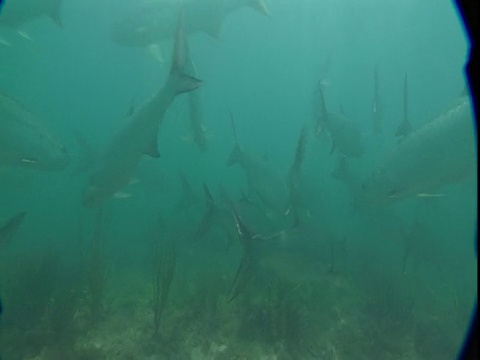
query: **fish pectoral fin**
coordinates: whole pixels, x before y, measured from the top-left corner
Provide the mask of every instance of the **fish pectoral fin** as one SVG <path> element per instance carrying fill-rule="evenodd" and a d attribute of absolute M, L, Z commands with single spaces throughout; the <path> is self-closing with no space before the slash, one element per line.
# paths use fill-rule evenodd
<path fill-rule="evenodd" d="M 29 34 L 23 30 L 17 30 L 18 35 L 22 37 L 27 40 L 32 41 L 33 41 L 33 40 Z"/>
<path fill-rule="evenodd" d="M 190 134 L 187 134 L 181 137 L 181 141 L 182 140 L 186 142 L 193 142 L 193 135 L 189 133 Z"/>
<path fill-rule="evenodd" d="M 0 45 L 9 46 L 11 46 L 11 44 L 6 40 L 0 37 Z"/>
<path fill-rule="evenodd" d="M 126 199 L 132 197 L 132 194 L 123 192 L 119 192 L 115 193 L 112 197 L 114 199 Z"/>
<path fill-rule="evenodd" d="M 158 150 L 158 143 L 157 132 L 155 132 L 154 135 L 147 145 L 147 146 L 142 153 L 153 158 L 159 158 L 160 156 L 160 154 Z"/>
<path fill-rule="evenodd" d="M 248 6 L 266 16 L 270 16 L 271 15 L 269 10 L 264 0 L 251 0 L 250 2 L 249 0 Z"/>
<path fill-rule="evenodd" d="M 161 64 L 165 63 L 163 53 L 161 46 L 159 45 L 161 44 L 155 43 L 153 44 L 148 45 L 148 50 L 150 54 L 155 60 Z"/>

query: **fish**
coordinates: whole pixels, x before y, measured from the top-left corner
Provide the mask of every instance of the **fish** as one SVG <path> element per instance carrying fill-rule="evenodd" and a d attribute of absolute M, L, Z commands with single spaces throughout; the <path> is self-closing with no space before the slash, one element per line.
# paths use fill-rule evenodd
<path fill-rule="evenodd" d="M 238 164 L 245 174 L 248 186 L 248 194 L 252 197 L 259 200 L 271 217 L 280 217 L 284 216 L 288 208 L 288 192 L 286 179 L 277 173 L 270 165 L 267 161 L 263 161 L 251 155 L 242 149 L 239 143 L 233 118 L 233 114 L 229 112 L 233 132 L 235 141 L 235 144 L 229 155 L 227 162 L 228 167 Z"/>
<path fill-rule="evenodd" d="M 289 207 L 286 214 L 292 214 L 293 218 L 293 226 L 295 227 L 299 226 L 301 214 L 302 194 L 301 188 L 302 184 L 302 179 L 301 168 L 306 154 L 307 132 L 307 126 L 303 126 L 297 143 L 294 159 L 287 175 L 288 197 Z"/>
<path fill-rule="evenodd" d="M 6 221 L 0 228 L 0 246 L 5 247 L 9 245 L 11 239 L 23 222 L 26 216 L 26 212 L 19 212 Z"/>
<path fill-rule="evenodd" d="M 468 95 L 463 95 L 458 98 L 443 112 L 420 128 L 414 131 L 399 143 L 381 159 L 372 173 L 361 185 L 360 203 L 371 205 L 387 205 L 411 197 L 425 197 L 425 194 L 434 194 L 436 189 L 452 184 L 461 182 L 476 174 L 476 146 L 474 124 L 470 99 Z"/>
<path fill-rule="evenodd" d="M 374 94 L 372 106 L 373 122 L 373 134 L 381 134 L 383 126 L 382 111 L 380 101 L 379 90 L 378 67 L 379 66 L 375 66 L 374 71 Z"/>
<path fill-rule="evenodd" d="M 19 101 L 10 96 L 0 92 L 0 167 L 19 167 L 47 171 L 59 171 L 64 169 L 70 162 L 70 157 L 65 146 L 56 139 L 49 129 L 44 126 L 37 117 Z"/>
<path fill-rule="evenodd" d="M 153 158 L 159 158 L 157 139 L 159 128 L 163 120 L 163 116 L 178 95 L 194 90 L 201 85 L 201 80 L 188 75 L 184 72 L 187 58 L 186 49 L 184 22 L 184 16 L 181 15 L 178 22 L 177 36 L 175 41 L 172 64 L 169 75 L 164 85 L 129 118 L 127 124 L 113 139 L 108 145 L 98 165 L 90 177 L 89 183 L 83 197 L 83 204 L 88 207 L 98 206 L 111 197 L 130 181 L 142 156 L 147 155 Z"/>
<path fill-rule="evenodd" d="M 9 28 L 19 30 L 26 23 L 45 16 L 49 17 L 56 25 L 62 28 L 63 27 L 63 23 L 61 15 L 61 11 L 63 0 L 12 0 L 6 2 L 2 10 L 2 15 L 0 18 L 0 27 Z"/>
<path fill-rule="evenodd" d="M 408 114 L 408 76 L 407 71 L 404 76 L 403 107 L 403 120 L 396 129 L 395 136 L 400 138 L 401 139 L 405 138 L 406 136 L 410 135 L 413 130 L 413 128 L 410 122 Z"/>
<path fill-rule="evenodd" d="M 112 41 L 124 47 L 147 47 L 174 38 L 175 34 L 176 19 L 180 11 L 184 11 L 187 25 L 185 30 L 187 34 L 202 32 L 218 39 L 223 20 L 227 15 L 243 7 L 248 6 L 255 9 L 264 14 L 270 14 L 263 0 L 211 0 L 207 1 L 187 0 L 183 1 L 169 0 L 145 0 L 139 2 L 135 2 L 135 6 L 125 15 L 119 15 L 112 24 L 110 34 Z"/>
<path fill-rule="evenodd" d="M 233 219 L 229 210 L 228 207 L 223 206 L 215 200 L 208 186 L 204 182 L 204 191 L 206 203 L 205 210 L 195 231 L 194 236 L 194 240 L 198 240 L 202 239 L 215 228 L 220 230 L 227 240 L 226 245 L 226 249 L 228 250 L 236 237 L 233 227 Z M 226 193 L 225 189 L 222 189 L 222 195 L 224 200 L 228 201 L 228 196 Z"/>
<path fill-rule="evenodd" d="M 348 157 L 358 158 L 362 156 L 364 152 L 364 146 L 360 129 L 357 124 L 347 119 L 344 115 L 331 113 L 327 111 L 323 91 L 323 85 L 319 82 L 316 87 L 314 94 L 315 128 L 315 133 L 318 137 L 325 131 L 329 133 L 332 141 L 332 152 L 336 149 L 339 153 Z"/>
<path fill-rule="evenodd" d="M 232 302 L 246 289 L 252 278 L 266 272 L 293 283 L 309 283 L 322 281 L 327 273 L 334 270 L 335 258 L 338 252 L 339 241 L 317 221 L 304 222 L 299 226 L 293 227 L 268 234 L 259 232 L 246 222 L 236 207 L 234 202 L 231 206 L 238 238 L 242 246 L 242 255 L 227 298 L 227 302 Z"/>
<path fill-rule="evenodd" d="M 207 136 L 203 122 L 203 116 L 202 101 L 201 97 L 202 93 L 200 88 L 196 91 L 188 93 L 189 117 L 193 140 L 201 152 L 205 152 L 208 148 L 207 140 Z M 194 64 L 190 61 L 191 66 L 190 66 L 193 76 L 197 77 L 197 72 Z"/>

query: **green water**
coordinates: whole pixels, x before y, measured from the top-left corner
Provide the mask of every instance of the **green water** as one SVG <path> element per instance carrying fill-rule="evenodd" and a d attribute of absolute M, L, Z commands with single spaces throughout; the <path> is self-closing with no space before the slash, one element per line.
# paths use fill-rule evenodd
<path fill-rule="evenodd" d="M 8 0 L 0 17 L 0 91 L 22 104 L 21 114 L 29 113 L 69 152 L 69 165 L 58 171 L 33 170 L 35 158 L 25 158 L 16 166 L 6 165 L 0 142 L 0 294 L 4 310 L 0 322 L 0 353 L 3 359 L 218 359 L 454 359 L 461 345 L 477 292 L 477 265 L 473 240 L 477 212 L 476 157 L 469 110 L 461 118 L 456 103 L 465 86 L 463 69 L 468 44 L 455 9 L 450 1 L 265 1 L 270 17 L 237 1 L 185 1 L 185 31 L 217 28 L 211 24 L 222 19 L 216 39 L 202 31 L 187 35 L 190 63 L 183 70 L 203 81 L 199 89 L 177 96 L 163 117 L 158 136 L 159 159 L 142 155 L 132 173 L 117 173 L 127 179 L 111 191 L 115 195 L 93 208 L 83 206 L 86 189 L 95 184 L 94 173 L 114 161 L 124 162 L 128 146 L 112 155 L 107 152 L 113 138 L 137 118 L 147 102 L 167 82 L 173 50 L 171 34 L 176 32 L 179 4 L 172 0 L 143 2 L 62 0 L 60 9 L 62 28 L 47 15 L 56 2 L 44 0 L 35 16 L 12 29 L 2 17 L 22 17 L 21 0 L 17 11 Z M 128 36 L 152 31 L 160 40 L 152 46 L 126 46 L 114 41 L 111 34 L 115 25 Z M 404 78 L 408 73 L 407 115 L 414 132 L 402 140 L 394 134 L 405 117 Z M 389 192 L 373 202 L 364 186 L 374 176 Z M 398 161 L 398 187 L 389 189 L 381 168 Z M 17 143 L 27 148 L 40 139 L 24 137 L 25 128 L 19 127 Z M 444 145 L 453 156 L 438 159 L 428 151 Z M 236 143 L 242 153 L 231 166 L 226 166 Z M 458 138 L 440 136 L 451 128 L 460 129 Z M 416 187 L 403 199 L 401 185 Z M 0 102 L 0 115 L 9 117 L 5 103 Z M 26 218 L 15 223 L 13 216 L 23 212 Z M 415 132 L 430 123 L 432 131 Z M 0 131 L 12 130 L 0 121 Z M 141 11 L 152 4 L 156 10 Z"/>

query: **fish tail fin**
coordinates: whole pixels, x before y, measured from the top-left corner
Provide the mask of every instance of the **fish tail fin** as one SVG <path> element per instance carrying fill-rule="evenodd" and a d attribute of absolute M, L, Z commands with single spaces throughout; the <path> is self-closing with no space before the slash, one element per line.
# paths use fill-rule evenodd
<path fill-rule="evenodd" d="M 188 48 L 186 40 L 184 13 L 182 12 L 179 19 L 177 33 L 174 48 L 173 59 L 168 81 L 174 92 L 177 95 L 194 90 L 201 85 L 202 81 L 194 77 L 189 75 L 184 72 L 187 65 L 189 63 Z"/>

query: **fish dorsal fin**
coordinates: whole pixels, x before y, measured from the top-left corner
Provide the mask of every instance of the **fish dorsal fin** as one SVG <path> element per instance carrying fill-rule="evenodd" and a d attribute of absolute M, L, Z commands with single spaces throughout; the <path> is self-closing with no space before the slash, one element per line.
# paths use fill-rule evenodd
<path fill-rule="evenodd" d="M 144 154 L 153 158 L 159 158 L 160 156 L 160 154 L 158 150 L 158 145 L 157 132 L 154 132 L 154 136 L 151 138 L 143 152 L 143 154 Z"/>

